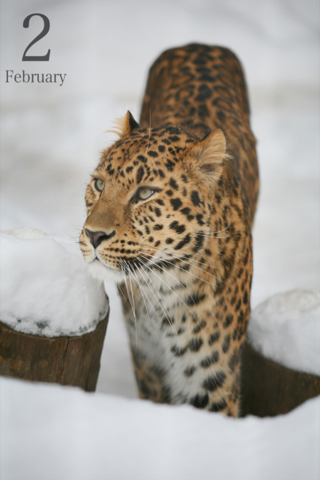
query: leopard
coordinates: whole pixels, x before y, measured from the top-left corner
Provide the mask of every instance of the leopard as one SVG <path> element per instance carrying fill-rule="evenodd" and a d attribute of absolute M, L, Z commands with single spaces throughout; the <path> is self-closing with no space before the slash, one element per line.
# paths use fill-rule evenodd
<path fill-rule="evenodd" d="M 246 329 L 250 313 L 250 300 L 253 269 L 252 242 L 252 229 L 259 188 L 259 180 L 255 138 L 251 130 L 248 94 L 243 69 L 236 55 L 228 48 L 195 43 L 165 50 L 150 68 L 139 123 L 129 111 L 117 121 L 113 131 L 118 134 L 118 139 L 104 149 L 86 191 L 86 218 L 79 240 L 83 256 L 92 275 L 102 281 L 111 279 L 116 282 L 122 304 L 140 398 L 173 405 L 188 404 L 197 408 L 238 418 L 241 411 L 241 393 L 240 388 L 241 354 L 246 337 Z"/>

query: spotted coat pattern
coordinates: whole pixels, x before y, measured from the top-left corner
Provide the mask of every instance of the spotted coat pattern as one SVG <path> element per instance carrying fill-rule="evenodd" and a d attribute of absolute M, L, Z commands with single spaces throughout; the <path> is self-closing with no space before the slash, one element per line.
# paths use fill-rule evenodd
<path fill-rule="evenodd" d="M 239 379 L 240 357 L 250 311 L 250 292 L 252 276 L 252 247 L 251 230 L 258 192 L 258 173 L 254 138 L 250 128 L 247 92 L 240 63 L 231 50 L 192 43 L 185 47 L 168 50 L 159 57 L 150 69 L 139 125 L 128 111 L 121 124 L 120 139 L 103 152 L 86 192 L 87 218 L 80 236 L 82 252 L 94 275 L 102 279 L 112 276 L 118 283 L 128 329 L 134 367 L 141 398 L 174 404 L 189 403 L 197 407 L 234 416 L 239 415 Z"/>

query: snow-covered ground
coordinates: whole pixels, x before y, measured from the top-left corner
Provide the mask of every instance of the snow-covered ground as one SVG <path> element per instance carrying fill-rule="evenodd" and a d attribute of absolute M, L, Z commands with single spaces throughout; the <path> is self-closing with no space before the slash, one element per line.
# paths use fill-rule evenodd
<path fill-rule="evenodd" d="M 1 380 L 1 402 L 4 413 L 1 420 L 2 459 L 1 480 L 214 480 L 319 480 L 319 426 L 320 398 L 312 399 L 288 414 L 277 418 L 260 419 L 255 417 L 237 420 L 197 410 L 190 406 L 173 407 L 98 393 L 91 395 L 70 387 L 46 386 L 10 380 Z"/>
<path fill-rule="evenodd" d="M 55 2 L 44 0 L 1 0 L 1 229 L 34 227 L 56 236 L 67 235 L 76 240 L 85 217 L 84 191 L 101 149 L 115 137 L 103 132 L 129 108 L 138 119 L 148 67 L 163 49 L 196 41 L 227 46 L 237 53 L 245 68 L 251 100 L 252 128 L 257 138 L 261 180 L 261 192 L 254 230 L 254 278 L 252 296 L 253 308 L 273 294 L 298 288 L 316 292 L 320 291 L 319 228 L 319 4 L 317 0 L 205 0 L 121 1 L 87 0 Z M 174 479 L 186 478 L 306 480 L 319 478 L 319 400 L 312 400 L 287 416 L 274 419 L 229 420 L 185 407 L 159 406 L 133 400 L 137 395 L 119 300 L 113 285 L 107 285 L 111 310 L 97 394 L 91 395 L 62 387 L 31 385 L 9 380 L 2 381 L 1 418 L 2 465 L 1 480 L 29 480 Z M 30 49 L 29 53 L 42 55 L 51 49 L 50 62 L 22 62 L 21 57 L 27 45 L 42 29 L 43 22 L 37 17 L 32 18 L 29 29 L 22 28 L 24 18 L 35 11 L 47 15 L 51 24 L 49 34 Z M 6 71 L 67 74 L 63 85 L 6 83 Z"/>

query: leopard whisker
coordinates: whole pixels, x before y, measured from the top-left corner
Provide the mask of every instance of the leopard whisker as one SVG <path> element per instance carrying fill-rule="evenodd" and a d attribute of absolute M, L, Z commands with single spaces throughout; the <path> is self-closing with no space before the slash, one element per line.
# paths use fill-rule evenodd
<path fill-rule="evenodd" d="M 190 265 L 190 266 L 194 266 L 197 268 L 199 268 L 195 265 L 192 265 L 188 260 L 195 262 L 202 265 L 207 266 L 210 268 L 222 270 L 224 270 L 220 267 L 215 267 L 211 265 L 192 259 L 185 259 L 182 257 L 178 255 L 171 252 L 167 252 L 163 250 L 155 248 L 156 247 L 149 247 L 160 252 L 168 255 L 173 257 Z M 145 247 L 140 247 L 143 248 Z"/>
<path fill-rule="evenodd" d="M 120 290 L 122 297 L 126 302 L 129 308 L 130 307 L 131 309 L 131 306 L 123 292 L 122 288 L 121 288 L 120 284 L 117 284 L 117 288 Z"/>
<path fill-rule="evenodd" d="M 176 281 L 178 281 L 178 284 L 182 286 L 181 287 L 185 289 L 192 300 L 195 306 L 195 304 L 194 299 L 189 291 L 186 287 L 186 286 L 182 284 L 179 280 L 167 271 L 162 267 L 158 265 L 157 267 L 159 268 Z M 150 261 L 150 259 L 149 259 L 143 255 L 142 254 L 142 258 L 143 258 L 148 261 Z M 156 265 L 156 262 L 153 262 L 151 261 L 152 264 Z M 178 298 L 181 298 L 178 296 L 177 294 Z"/>
<path fill-rule="evenodd" d="M 188 271 L 187 272 L 184 268 L 174 264 L 168 260 L 164 260 L 168 263 L 174 266 L 177 266 L 180 270 L 185 272 L 185 273 L 189 274 L 210 285 L 212 285 L 213 284 L 209 282 Z M 223 282 L 223 280 L 202 269 L 201 268 L 196 266 L 196 268 L 197 268 L 202 271 L 206 274 L 210 276 L 219 281 Z M 141 249 L 143 249 L 145 250 L 142 246 Z M 150 255 L 149 253 L 148 255 Z"/>
<path fill-rule="evenodd" d="M 213 234 L 207 233 L 199 233 L 199 235 L 206 237 L 212 238 L 215 239 L 219 239 L 230 238 L 230 235 L 226 236 L 218 236 L 218 237 Z"/>
<path fill-rule="evenodd" d="M 126 275 L 125 275 L 124 279 L 128 295 L 128 297 L 135 322 L 136 344 L 137 346 L 137 321 L 134 302 L 133 296 L 132 285 L 130 290 L 128 286 L 129 281 L 128 283 L 129 276 L 128 275 L 128 279 Z M 122 260 L 121 262 L 120 260 L 121 270 L 122 265 L 124 267 L 123 271 L 125 272 L 123 273 L 128 273 L 128 266 L 125 260 Z M 131 296 L 130 294 L 131 292 Z"/>
<path fill-rule="evenodd" d="M 137 284 L 139 288 L 143 299 L 147 314 L 148 314 L 150 323 L 152 323 L 153 319 L 147 306 L 146 299 L 146 297 L 148 301 L 151 305 L 152 308 L 153 306 L 151 300 L 146 295 L 143 288 L 142 287 L 140 280 L 137 274 L 137 272 L 132 272 L 137 282 Z M 139 271 L 142 269 L 138 269 Z"/>
<path fill-rule="evenodd" d="M 204 232 L 199 232 L 198 235 L 214 238 L 218 238 L 216 239 L 223 238 L 230 238 L 230 235 L 223 237 L 225 236 L 214 236 L 218 233 L 220 233 L 226 231 L 230 226 L 230 221 L 228 225 L 228 226 L 223 229 L 208 233 Z"/>
<path fill-rule="evenodd" d="M 150 267 L 147 267 L 151 272 L 165 284 L 167 288 L 169 288 L 184 305 L 189 311 L 195 320 L 198 324 L 200 327 L 200 324 L 197 317 L 194 314 L 187 305 L 181 298 L 177 293 L 177 292 L 172 289 L 163 279 L 150 269 Z M 190 297 L 191 297 L 193 301 L 194 303 L 194 300 L 192 296 L 188 290 L 186 289 Z M 164 272 L 168 273 L 161 267 L 160 267 Z M 171 276 L 174 278 L 172 275 Z M 179 283 L 181 283 L 180 281 Z M 195 303 L 194 304 L 195 306 Z"/>
<path fill-rule="evenodd" d="M 148 282 L 147 280 L 146 284 L 151 292 L 152 294 L 153 292 L 154 297 L 158 303 L 161 309 L 171 328 L 175 336 L 177 336 L 177 333 L 168 315 L 168 313 L 161 304 L 161 297 L 158 298 L 155 294 Z M 143 270 L 145 274 L 146 274 L 148 279 L 151 283 L 155 291 L 158 293 L 156 288 L 151 278 L 147 273 L 145 270 Z M 142 274 L 142 269 L 141 272 Z"/>
<path fill-rule="evenodd" d="M 148 141 L 145 151 L 145 156 L 149 148 L 150 144 L 151 128 L 148 128 L 149 133 L 148 137 Z"/>

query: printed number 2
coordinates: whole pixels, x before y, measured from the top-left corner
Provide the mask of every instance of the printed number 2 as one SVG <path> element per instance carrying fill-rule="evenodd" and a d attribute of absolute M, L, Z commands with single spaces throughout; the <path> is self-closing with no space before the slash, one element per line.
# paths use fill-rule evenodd
<path fill-rule="evenodd" d="M 50 55 L 51 50 L 49 49 L 46 55 L 40 56 L 34 56 L 26 55 L 26 54 L 32 45 L 33 45 L 46 35 L 49 31 L 50 27 L 50 22 L 47 16 L 44 15 L 39 13 L 34 13 L 29 15 L 25 18 L 23 22 L 23 27 L 28 29 L 30 20 L 33 16 L 39 16 L 43 19 L 44 23 L 44 27 L 41 33 L 28 45 L 23 54 L 22 61 L 49 61 Z"/>

